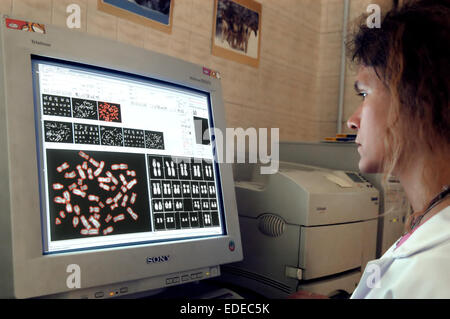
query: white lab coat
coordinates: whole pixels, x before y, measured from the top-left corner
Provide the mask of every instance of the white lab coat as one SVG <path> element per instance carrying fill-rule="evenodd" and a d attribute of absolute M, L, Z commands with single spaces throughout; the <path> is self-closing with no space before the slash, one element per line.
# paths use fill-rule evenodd
<path fill-rule="evenodd" d="M 416 230 L 399 248 L 395 249 L 396 243 L 379 259 L 368 263 L 360 281 L 351 298 L 355 299 L 370 298 L 396 298 L 400 299 L 427 298 L 450 298 L 450 206 L 433 216 Z"/>

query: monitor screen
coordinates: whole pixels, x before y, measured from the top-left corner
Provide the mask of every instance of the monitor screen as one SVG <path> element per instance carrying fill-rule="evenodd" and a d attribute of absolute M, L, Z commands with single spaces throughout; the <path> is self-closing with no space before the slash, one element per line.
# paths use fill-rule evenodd
<path fill-rule="evenodd" d="M 45 254 L 89 249 L 225 235 L 219 171 L 214 159 L 211 136 L 204 134 L 205 129 L 214 127 L 210 103 L 210 93 L 153 79 L 96 67 L 33 56 L 32 61 L 34 80 L 36 124 L 43 238 L 43 249 Z"/>

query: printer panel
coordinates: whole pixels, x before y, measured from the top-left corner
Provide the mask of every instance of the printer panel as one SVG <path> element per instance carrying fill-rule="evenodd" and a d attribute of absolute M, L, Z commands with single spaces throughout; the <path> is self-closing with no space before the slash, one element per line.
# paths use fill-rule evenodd
<path fill-rule="evenodd" d="M 240 216 L 239 220 L 241 232 L 244 258 L 242 262 L 232 264 L 232 265 L 257 275 L 256 277 L 262 276 L 270 280 L 276 281 L 295 290 L 298 280 L 287 277 L 285 272 L 286 266 L 298 267 L 300 244 L 300 226 L 286 224 L 283 232 L 280 236 L 274 237 L 263 234 L 258 227 L 259 220 L 254 218 Z"/>
<path fill-rule="evenodd" d="M 375 188 L 370 191 L 361 192 L 357 190 L 351 191 L 350 190 L 344 193 L 326 193 L 310 194 L 307 219 L 305 226 L 323 225 L 361 221 L 377 217 L 379 209 L 379 199 L 378 192 Z"/>
<path fill-rule="evenodd" d="M 353 223 L 349 224 L 334 225 L 317 227 L 301 227 L 301 243 L 300 266 L 303 270 L 303 279 L 307 280 L 326 276 L 354 269 L 361 267 L 361 259 L 363 244 L 363 229 L 362 223 Z"/>

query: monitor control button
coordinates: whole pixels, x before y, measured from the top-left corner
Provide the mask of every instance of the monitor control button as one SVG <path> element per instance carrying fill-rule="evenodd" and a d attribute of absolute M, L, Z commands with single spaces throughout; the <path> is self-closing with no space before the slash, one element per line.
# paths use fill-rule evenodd
<path fill-rule="evenodd" d="M 94 298 L 103 298 L 104 296 L 104 292 L 96 292 L 94 296 L 96 297 Z"/>

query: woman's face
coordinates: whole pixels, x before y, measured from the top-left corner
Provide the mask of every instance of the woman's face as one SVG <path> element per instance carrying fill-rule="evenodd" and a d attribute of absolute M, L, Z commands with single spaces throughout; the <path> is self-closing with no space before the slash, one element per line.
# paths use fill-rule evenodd
<path fill-rule="evenodd" d="M 359 163 L 359 168 L 362 173 L 381 173 L 384 154 L 384 140 L 386 132 L 388 112 L 390 104 L 390 95 L 389 91 L 377 76 L 373 68 L 361 66 L 358 72 L 355 84 L 355 89 L 362 98 L 362 103 L 355 111 L 347 121 L 348 127 L 357 131 L 356 143 L 358 144 L 358 151 L 361 157 Z"/>

